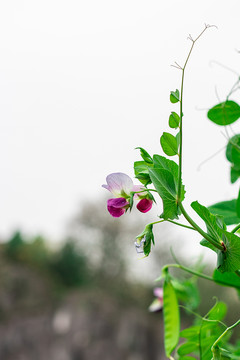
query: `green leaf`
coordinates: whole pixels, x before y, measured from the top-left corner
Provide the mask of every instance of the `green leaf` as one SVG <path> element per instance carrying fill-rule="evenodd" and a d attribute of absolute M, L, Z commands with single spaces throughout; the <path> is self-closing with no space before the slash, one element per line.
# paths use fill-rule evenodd
<path fill-rule="evenodd" d="M 239 219 L 238 223 L 240 223 L 240 190 L 239 188 L 238 198 L 236 204 L 236 209 L 237 215 Z"/>
<path fill-rule="evenodd" d="M 229 139 L 229 141 L 226 150 L 226 157 L 231 164 L 231 183 L 234 183 L 240 176 L 240 134 L 238 134 Z"/>
<path fill-rule="evenodd" d="M 209 312 L 208 315 L 208 319 L 213 320 L 217 320 L 219 321 L 223 320 L 226 315 L 227 311 L 227 307 L 225 303 L 221 301 L 218 301 Z"/>
<path fill-rule="evenodd" d="M 175 137 L 177 142 L 177 148 L 179 148 L 180 142 L 180 132 L 178 132 Z"/>
<path fill-rule="evenodd" d="M 178 175 L 178 166 L 175 162 L 164 157 L 159 155 L 153 155 L 153 161 L 154 167 L 149 170 L 149 174 L 152 182 L 161 198 L 163 202 L 163 213 L 161 214 L 161 218 L 168 219 L 173 219 L 178 218 L 181 212 L 177 204 L 177 197 Z M 183 184 L 181 187 L 181 200 L 185 199 L 184 198 L 185 191 Z"/>
<path fill-rule="evenodd" d="M 240 134 L 235 135 L 229 139 L 228 144 L 226 150 L 226 156 L 227 158 L 230 162 L 239 166 L 240 164 Z"/>
<path fill-rule="evenodd" d="M 134 162 L 134 172 L 136 177 L 142 184 L 146 186 L 146 185 L 151 184 L 152 181 L 151 180 L 149 174 L 149 167 L 146 163 L 145 161 L 138 161 Z"/>
<path fill-rule="evenodd" d="M 238 276 L 234 273 L 230 273 L 228 272 L 222 273 L 216 269 L 213 274 L 213 278 L 215 282 L 222 285 L 222 286 L 226 286 L 233 287 L 237 289 L 240 289 L 240 277 Z"/>
<path fill-rule="evenodd" d="M 224 272 L 233 272 L 240 269 L 240 240 L 238 236 L 232 233 L 225 231 L 226 227 L 221 217 L 211 214 L 207 208 L 201 205 L 197 202 L 193 202 L 191 205 L 192 207 L 205 222 L 209 235 L 216 241 L 221 244 L 223 241 L 226 249 L 223 251 L 215 250 L 218 254 L 218 267 L 219 271 Z"/>
<path fill-rule="evenodd" d="M 236 102 L 229 100 L 226 101 L 218 104 L 209 110 L 207 114 L 208 118 L 216 124 L 224 126 L 227 125 L 231 124 L 240 118 L 240 107 Z"/>
<path fill-rule="evenodd" d="M 147 256 L 150 254 L 151 250 L 151 245 L 154 244 L 154 236 L 152 230 L 153 225 L 151 224 L 149 225 L 146 226 L 146 227 L 148 230 L 145 235 L 145 242 L 143 246 L 143 250 L 146 257 Z"/>
<path fill-rule="evenodd" d="M 179 208 L 178 210 L 177 199 L 176 201 L 177 195 L 176 188 L 173 176 L 169 171 L 161 168 L 157 169 L 154 168 L 149 170 L 150 177 L 154 186 L 161 198 L 163 202 L 163 212 L 160 217 L 166 220 L 169 219 L 176 219 L 180 213 Z"/>
<path fill-rule="evenodd" d="M 169 156 L 173 156 L 178 154 L 178 147 L 176 138 L 171 134 L 169 133 L 163 132 L 163 134 L 160 139 L 160 142 L 163 150 L 165 154 Z"/>
<path fill-rule="evenodd" d="M 204 221 L 206 225 L 208 233 L 212 236 L 211 237 L 220 244 L 222 240 L 222 234 L 221 229 L 220 225 L 221 226 L 225 227 L 223 223 L 221 223 L 220 218 L 215 215 L 211 214 L 209 210 L 207 208 L 195 201 L 191 205 L 192 207 L 197 213 Z"/>
<path fill-rule="evenodd" d="M 170 95 L 170 99 L 171 103 L 175 103 L 179 102 L 180 98 L 179 96 L 180 96 L 179 90 L 177 88 L 175 92 L 173 91 L 171 91 Z"/>
<path fill-rule="evenodd" d="M 221 324 L 217 321 L 212 321 L 210 322 L 203 318 L 199 339 L 200 338 L 201 359 L 202 360 L 210 360 L 212 357 L 211 348 L 213 344 L 218 338 L 220 336 L 222 332 L 222 328 Z M 218 320 L 216 319 L 210 319 L 213 320 Z"/>
<path fill-rule="evenodd" d="M 195 360 L 197 359 L 191 356 L 182 356 L 177 359 L 179 360 Z"/>
<path fill-rule="evenodd" d="M 177 345 L 179 340 L 180 326 L 180 321 L 179 308 L 176 294 L 172 284 L 171 284 L 170 280 L 166 278 L 163 287 L 163 306 L 164 328 L 164 343 L 166 356 L 169 358 L 172 352 Z"/>
<path fill-rule="evenodd" d="M 200 299 L 198 288 L 196 282 L 196 278 L 191 277 L 193 278 L 183 280 L 175 279 L 172 282 L 173 285 L 177 294 L 178 300 L 184 303 L 185 307 L 189 310 L 194 310 L 199 307 Z"/>
<path fill-rule="evenodd" d="M 185 329 L 180 332 L 180 336 L 191 340 L 193 338 L 194 338 L 199 335 L 200 331 L 200 326 L 196 325 Z"/>
<path fill-rule="evenodd" d="M 217 254 L 218 250 L 218 249 L 208 241 L 206 239 L 202 239 L 200 242 L 201 245 L 206 247 L 216 252 Z"/>
<path fill-rule="evenodd" d="M 221 230 L 224 236 L 224 242 L 226 247 L 226 251 L 224 253 L 225 255 L 222 262 L 221 266 L 219 267 L 219 271 L 224 272 L 233 272 L 240 269 L 240 238 L 236 235 L 225 230 Z"/>
<path fill-rule="evenodd" d="M 153 163 L 153 159 L 152 158 L 146 150 L 141 147 L 139 147 L 135 148 L 140 150 L 140 153 L 142 158 L 146 163 L 151 165 Z"/>
<path fill-rule="evenodd" d="M 136 248 L 141 246 L 141 243 L 144 238 L 143 249 L 144 255 L 147 256 L 150 254 L 151 250 L 151 245 L 153 244 L 154 246 L 154 235 L 152 231 L 153 227 L 153 224 L 151 223 L 147 225 L 146 226 L 143 232 L 136 237 L 136 242 L 135 244 Z"/>
<path fill-rule="evenodd" d="M 199 347 L 198 343 L 196 342 L 187 342 L 183 344 L 178 348 L 178 350 L 177 351 L 180 356 L 185 355 L 187 355 L 195 351 L 198 351 Z"/>
<path fill-rule="evenodd" d="M 175 128 L 179 127 L 180 119 L 179 115 L 175 112 L 171 112 L 170 116 L 169 117 L 169 124 L 170 128 Z"/>
<path fill-rule="evenodd" d="M 211 213 L 216 215 L 220 215 L 224 217 L 224 223 L 225 221 L 226 225 L 230 225 L 240 223 L 240 213 L 238 216 L 237 211 L 237 200 L 232 200 L 228 201 L 225 201 L 217 203 L 208 207 L 208 209 Z M 239 203 L 239 208 L 240 206 L 240 201 Z"/>
<path fill-rule="evenodd" d="M 153 156 L 153 160 L 154 168 L 162 168 L 169 171 L 173 176 L 176 188 L 177 188 L 178 182 L 178 165 L 172 160 L 170 160 L 162 156 L 156 154 L 154 155 Z"/>
<path fill-rule="evenodd" d="M 240 167 L 235 165 L 232 165 L 231 168 L 230 173 L 230 177 L 231 183 L 235 183 L 238 179 L 240 176 Z"/>

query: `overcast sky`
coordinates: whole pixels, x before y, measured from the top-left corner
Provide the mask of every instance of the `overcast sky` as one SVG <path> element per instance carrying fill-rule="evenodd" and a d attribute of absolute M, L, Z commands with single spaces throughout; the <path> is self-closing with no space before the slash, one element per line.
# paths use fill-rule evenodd
<path fill-rule="evenodd" d="M 212 62 L 217 61 L 239 72 L 240 28 L 239 16 L 240 4 L 238 0 L 228 2 L 219 0 L 185 1 L 98 0 L 72 1 L 49 0 L 35 1 L 12 0 L 0 2 L 0 185 L 0 236 L 4 237 L 18 227 L 31 234 L 42 232 L 54 239 L 63 235 L 66 224 L 84 202 L 95 199 L 99 201 L 107 191 L 101 188 L 107 174 L 118 171 L 133 175 L 132 162 L 140 158 L 134 147 L 143 146 L 152 154 L 160 151 L 159 139 L 162 131 L 168 131 L 168 116 L 171 111 L 178 111 L 177 105 L 169 104 L 169 92 L 180 87 L 181 72 L 170 65 L 176 62 L 183 64 L 191 44 L 187 37 L 189 33 L 195 38 L 204 27 L 204 23 L 215 24 L 219 29 L 209 29 L 195 46 L 186 74 L 184 99 L 184 157 L 183 178 L 187 192 L 186 205 L 197 199 L 205 205 L 236 196 L 239 184 L 231 186 L 229 182 L 229 165 L 224 159 L 223 152 L 197 170 L 200 163 L 224 146 L 226 141 L 221 129 L 208 121 L 206 117 L 206 110 L 224 98 L 238 76 Z M 234 129 L 239 132 L 238 123 Z M 238 100 L 239 94 L 232 98 Z"/>

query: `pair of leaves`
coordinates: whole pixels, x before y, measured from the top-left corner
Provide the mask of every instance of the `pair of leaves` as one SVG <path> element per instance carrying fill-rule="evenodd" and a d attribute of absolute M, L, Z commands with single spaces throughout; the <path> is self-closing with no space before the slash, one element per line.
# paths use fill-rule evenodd
<path fill-rule="evenodd" d="M 185 356 L 193 353 L 199 355 L 202 360 L 208 360 L 212 358 L 211 348 L 213 344 L 218 338 L 222 332 L 222 326 L 219 322 L 225 317 L 226 313 L 226 305 L 222 302 L 217 302 L 213 307 L 206 316 L 195 325 L 181 331 L 180 336 L 187 339 L 185 343 L 181 344 L 178 348 L 179 359 L 183 360 Z"/>
<path fill-rule="evenodd" d="M 208 118 L 216 124 L 218 125 L 225 126 L 231 124 L 240 118 L 240 107 L 236 102 L 229 100 L 226 101 L 218 104 L 209 110 L 207 114 Z"/>
<path fill-rule="evenodd" d="M 240 269 L 240 240 L 238 236 L 233 233 L 226 231 L 226 225 L 224 222 L 222 217 L 213 214 L 205 207 L 200 204 L 196 201 L 191 204 L 192 207 L 197 213 L 204 221 L 206 225 L 208 234 L 210 235 L 213 240 L 213 244 L 211 244 L 205 239 L 201 241 L 201 244 L 210 248 L 216 252 L 218 256 L 218 261 L 217 266 L 220 272 L 234 272 Z M 219 244 L 223 241 L 225 249 L 222 251 L 218 249 L 214 246 L 214 242 Z"/>
<path fill-rule="evenodd" d="M 163 132 L 163 134 L 160 139 L 160 143 L 165 154 L 169 156 L 174 156 L 178 154 L 179 140 L 179 135 L 178 133 L 176 137 L 169 133 L 165 132 Z M 179 115 L 175 112 L 171 112 L 170 116 L 169 117 L 169 126 L 172 128 L 177 128 L 179 127 L 180 119 Z M 171 91 L 170 96 L 170 100 L 172 103 L 176 103 L 180 101 L 180 94 L 178 89 L 175 90 L 177 91 Z"/>
<path fill-rule="evenodd" d="M 178 174 L 178 165 L 174 161 L 166 159 L 165 157 L 158 155 L 153 155 L 153 167 L 149 169 L 149 173 L 151 180 L 155 187 L 163 202 L 163 212 L 160 217 L 166 220 L 169 219 L 173 219 L 177 218 L 180 213 L 180 210 L 177 203 Z M 184 198 L 184 188 L 181 184 L 181 202 Z"/>

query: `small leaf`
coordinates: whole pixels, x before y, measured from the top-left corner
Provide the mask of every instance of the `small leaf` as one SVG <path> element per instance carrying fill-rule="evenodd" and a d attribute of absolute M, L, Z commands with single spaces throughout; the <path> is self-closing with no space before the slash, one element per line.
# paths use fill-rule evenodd
<path fill-rule="evenodd" d="M 180 122 L 180 118 L 178 114 L 175 112 L 171 112 L 170 116 L 169 117 L 169 124 L 170 128 L 176 128 L 178 127 Z"/>
<path fill-rule="evenodd" d="M 220 215 L 224 217 L 224 222 L 227 224 L 225 225 L 230 225 L 240 223 L 240 212 L 238 216 L 237 211 L 237 201 L 235 200 L 231 200 L 229 201 L 225 201 L 217 203 L 208 207 L 208 209 L 211 213 L 216 215 Z M 240 202 L 239 205 L 240 207 Z"/>
<path fill-rule="evenodd" d="M 221 301 L 218 301 L 213 307 L 208 314 L 208 319 L 212 320 L 216 320 L 220 321 L 223 320 L 226 315 L 227 311 L 227 307 L 225 303 Z"/>
<path fill-rule="evenodd" d="M 194 337 L 199 335 L 200 331 L 200 326 L 195 325 L 197 326 L 192 326 L 183 330 L 180 332 L 180 336 L 185 338 L 188 339 L 194 338 Z"/>
<path fill-rule="evenodd" d="M 226 156 L 228 160 L 229 161 L 234 164 L 239 166 L 240 164 L 240 134 L 235 135 L 229 139 L 228 144 L 226 150 Z"/>
<path fill-rule="evenodd" d="M 231 168 L 230 173 L 230 177 L 231 183 L 235 183 L 238 179 L 240 176 L 240 167 L 235 165 L 232 165 Z"/>
<path fill-rule="evenodd" d="M 152 164 L 153 162 L 152 158 L 146 150 L 141 147 L 140 147 L 135 148 L 140 150 L 140 152 L 141 156 L 144 161 L 148 164 Z"/>
<path fill-rule="evenodd" d="M 143 249 L 145 256 L 149 256 L 149 255 L 151 251 L 151 246 L 153 242 L 154 245 L 154 236 L 152 230 L 153 225 L 151 224 L 149 225 L 147 225 L 145 229 L 147 229 L 145 236 L 145 241 L 143 247 Z"/>
<path fill-rule="evenodd" d="M 149 174 L 149 167 L 146 163 L 145 161 L 137 161 L 135 162 L 134 163 L 134 172 L 136 177 L 142 184 L 146 186 L 146 185 L 151 184 L 151 180 Z"/>
<path fill-rule="evenodd" d="M 179 95 L 179 91 L 177 88 L 175 92 L 173 91 L 171 91 L 170 95 L 170 99 L 171 103 L 177 103 L 180 99 L 179 97 L 180 93 Z"/>
<path fill-rule="evenodd" d="M 169 279 L 166 278 L 163 287 L 163 305 L 164 327 L 164 343 L 166 356 L 169 358 L 172 352 L 177 345 L 179 340 L 180 326 L 180 321 L 179 308 L 176 294 L 172 284 Z"/>
<path fill-rule="evenodd" d="M 197 342 L 187 342 L 183 344 L 178 348 L 178 350 L 177 351 L 180 356 L 185 355 L 187 355 L 195 351 L 198 351 L 199 350 L 199 346 Z"/>
<path fill-rule="evenodd" d="M 176 138 L 171 134 L 169 133 L 164 132 L 160 139 L 160 142 L 163 150 L 165 154 L 169 156 L 173 156 L 178 154 L 178 147 Z"/>
<path fill-rule="evenodd" d="M 231 124 L 240 118 L 240 107 L 237 103 L 233 101 L 228 100 L 226 101 L 218 104 L 209 110 L 207 114 L 208 118 L 216 124 L 224 126 L 227 125 Z"/>

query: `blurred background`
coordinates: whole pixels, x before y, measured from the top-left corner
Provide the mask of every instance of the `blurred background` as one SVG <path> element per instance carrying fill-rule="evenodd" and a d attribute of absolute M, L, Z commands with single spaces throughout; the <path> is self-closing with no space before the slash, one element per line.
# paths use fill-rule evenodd
<path fill-rule="evenodd" d="M 180 86 L 181 72 L 170 65 L 176 62 L 182 65 L 190 48 L 189 33 L 195 38 L 203 29 L 205 23 L 218 26 L 207 31 L 194 48 L 185 77 L 184 134 L 184 154 L 183 181 L 186 186 L 186 208 L 195 199 L 206 205 L 236 197 L 239 183 L 230 186 L 229 169 L 223 149 L 227 142 L 227 136 L 223 130 L 207 120 L 206 111 L 218 102 L 223 101 L 239 75 L 239 1 L 232 0 L 227 7 L 225 1 L 140 1 L 55 1 L 12 0 L 0 3 L 0 185 L 0 273 L 0 359 L 7 360 L 64 360 L 125 359 L 129 360 L 164 359 L 162 337 L 162 313 L 150 314 L 148 308 L 153 299 L 152 290 L 164 264 L 173 262 L 170 247 L 184 264 L 194 264 L 201 254 L 210 274 L 216 259 L 199 245 L 199 236 L 163 223 L 155 229 L 156 246 L 148 259 L 139 259 L 134 247 L 134 240 L 148 222 L 155 221 L 162 210 L 160 202 L 148 215 L 133 212 L 119 219 L 111 218 L 106 209 L 107 191 L 100 187 L 109 173 L 120 171 L 133 177 L 133 161 L 140 159 L 136 147 L 141 145 L 151 154 L 160 152 L 159 139 L 162 132 L 166 131 L 170 112 L 178 110 L 169 101 L 169 93 Z M 200 281 L 201 314 L 213 304 L 212 296 L 220 290 Z M 236 305 L 237 297 L 234 292 L 228 320 L 235 320 L 237 315 Z M 229 299 L 229 292 L 225 290 L 217 295 L 222 299 Z M 239 133 L 238 122 L 230 131 Z M 186 314 L 184 320 L 187 324 L 192 318 Z M 217 152 L 216 156 L 204 162 Z"/>

